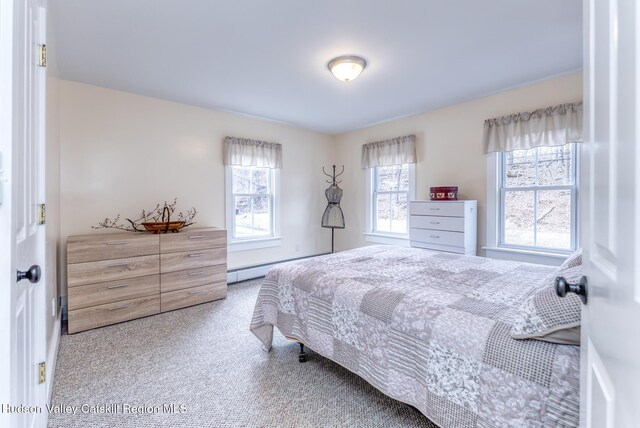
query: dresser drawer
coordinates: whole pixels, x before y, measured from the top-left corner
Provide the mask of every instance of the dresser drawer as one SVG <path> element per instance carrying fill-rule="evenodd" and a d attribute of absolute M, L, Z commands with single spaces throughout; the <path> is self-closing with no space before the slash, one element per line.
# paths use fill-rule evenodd
<path fill-rule="evenodd" d="M 93 306 L 105 304 L 152 295 L 157 295 L 160 291 L 160 275 L 146 276 L 126 279 L 73 287 L 68 288 L 68 304 L 69 310 L 73 310 Z"/>
<path fill-rule="evenodd" d="M 465 211 L 465 206 L 464 202 L 414 202 L 416 201 L 410 203 L 410 215 L 431 215 L 436 216 L 459 217 L 464 217 Z"/>
<path fill-rule="evenodd" d="M 161 294 L 161 311 L 163 312 L 220 299 L 226 297 L 227 291 L 227 286 L 225 281 L 224 283 L 210 284 Z"/>
<path fill-rule="evenodd" d="M 216 229 L 197 229 L 191 230 L 185 229 L 184 231 L 177 233 L 160 234 L 160 245 L 161 253 L 178 252 L 190 251 L 206 249 L 226 247 L 227 234 L 226 230 Z"/>
<path fill-rule="evenodd" d="M 175 253 L 161 254 L 160 259 L 160 269 L 161 273 L 173 272 L 177 271 L 195 269 L 203 267 L 222 264 L 226 264 L 226 247 L 213 249 L 189 251 Z"/>
<path fill-rule="evenodd" d="M 411 240 L 416 241 L 458 247 L 465 247 L 465 238 L 464 233 L 438 230 L 422 229 L 417 229 L 411 228 L 410 231 Z"/>
<path fill-rule="evenodd" d="M 448 231 L 464 232 L 464 226 L 465 220 L 461 217 L 449 217 L 433 216 L 411 215 L 410 218 L 410 228 L 432 229 Z"/>
<path fill-rule="evenodd" d="M 159 250 L 159 237 L 155 235 L 143 233 L 127 233 L 123 234 L 115 234 L 93 235 L 73 236 L 68 239 L 67 244 L 67 263 L 72 264 L 93 261 L 125 258 L 130 257 L 158 254 Z"/>
<path fill-rule="evenodd" d="M 444 252 L 469 255 L 474 257 L 476 254 L 475 250 L 468 250 L 464 247 L 443 245 L 438 244 L 415 241 L 411 241 L 411 246 L 417 248 L 421 248 L 440 252 Z"/>
<path fill-rule="evenodd" d="M 219 265 L 161 274 L 161 293 L 169 292 L 201 285 L 221 282 L 226 283 L 227 279 L 227 275 L 226 264 Z"/>
<path fill-rule="evenodd" d="M 69 311 L 69 333 L 74 333 L 85 330 L 96 328 L 129 320 L 136 318 L 152 315 L 160 312 L 160 297 L 156 295 L 127 300 L 113 303 Z"/>
<path fill-rule="evenodd" d="M 72 287 L 110 281 L 115 281 L 143 276 L 159 274 L 159 255 L 152 255 L 150 256 L 133 257 L 125 259 L 118 259 L 81 263 L 69 264 L 67 268 L 68 286 Z"/>

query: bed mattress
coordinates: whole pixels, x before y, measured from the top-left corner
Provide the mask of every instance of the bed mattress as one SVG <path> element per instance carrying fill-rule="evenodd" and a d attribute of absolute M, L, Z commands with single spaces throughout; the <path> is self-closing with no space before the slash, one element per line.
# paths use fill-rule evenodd
<path fill-rule="evenodd" d="M 578 425 L 579 381 L 579 347 L 532 340 L 515 340 L 510 335 L 511 324 L 523 300 L 555 273 L 556 269 L 548 266 L 434 252 L 422 249 L 387 246 L 370 246 L 344 252 L 276 265 L 266 276 L 259 292 L 250 328 L 268 351 L 271 346 L 274 326 L 285 336 L 295 339 L 360 376 L 387 395 L 417 408 L 432 421 L 442 427 L 573 427 Z"/>

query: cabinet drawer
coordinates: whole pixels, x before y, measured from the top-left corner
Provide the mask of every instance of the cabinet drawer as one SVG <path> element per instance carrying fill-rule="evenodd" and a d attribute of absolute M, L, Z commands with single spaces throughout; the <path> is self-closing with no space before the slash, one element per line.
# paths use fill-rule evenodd
<path fill-rule="evenodd" d="M 160 292 L 160 275 L 146 276 L 80 286 L 68 288 L 68 304 L 69 310 L 73 310 L 93 306 L 105 304 L 147 296 L 158 295 Z"/>
<path fill-rule="evenodd" d="M 126 233 L 124 234 L 115 234 L 93 235 L 73 236 L 68 238 L 67 245 L 67 263 L 72 264 L 93 261 L 105 260 L 157 254 L 159 250 L 159 237 L 155 235 L 143 233 Z"/>
<path fill-rule="evenodd" d="M 464 247 L 465 244 L 464 233 L 438 230 L 420 229 L 410 228 L 410 237 L 411 241 L 418 241 L 443 245 L 460 247 Z"/>
<path fill-rule="evenodd" d="M 410 215 L 410 228 L 432 229 L 448 231 L 464 232 L 464 218 L 460 217 L 450 217 L 432 216 Z"/>
<path fill-rule="evenodd" d="M 192 251 L 206 249 L 226 247 L 226 242 L 227 234 L 226 230 L 216 229 L 196 229 L 192 230 L 186 229 L 183 232 L 177 233 L 164 234 L 160 236 L 160 245 L 161 253 Z"/>
<path fill-rule="evenodd" d="M 443 252 L 462 254 L 473 256 L 477 255 L 476 254 L 475 250 L 471 250 L 467 251 L 466 247 L 452 246 L 445 245 L 423 242 L 415 241 L 411 241 L 411 247 L 421 248 L 434 251 Z"/>
<path fill-rule="evenodd" d="M 227 277 L 226 264 L 219 265 L 161 274 L 161 290 L 163 293 L 197 286 L 206 284 L 222 282 L 226 283 Z"/>
<path fill-rule="evenodd" d="M 431 215 L 436 216 L 459 217 L 464 217 L 465 206 L 464 202 L 410 202 L 410 215 Z"/>
<path fill-rule="evenodd" d="M 160 271 L 163 273 L 195 269 L 203 267 L 222 264 L 226 264 L 226 247 L 221 248 L 183 252 L 163 254 L 160 255 Z"/>
<path fill-rule="evenodd" d="M 160 297 L 156 295 L 127 300 L 108 304 L 73 310 L 69 310 L 69 333 L 73 333 L 117 323 L 155 314 L 160 313 Z"/>
<path fill-rule="evenodd" d="M 118 259 L 90 262 L 70 264 L 67 268 L 68 287 L 72 287 L 91 284 L 111 281 L 115 281 L 143 276 L 159 274 L 159 259 L 158 255 L 149 256 L 133 257 L 125 259 Z"/>
<path fill-rule="evenodd" d="M 161 311 L 163 312 L 211 301 L 220 299 L 226 297 L 227 291 L 226 281 L 221 283 L 211 284 L 161 294 Z"/>

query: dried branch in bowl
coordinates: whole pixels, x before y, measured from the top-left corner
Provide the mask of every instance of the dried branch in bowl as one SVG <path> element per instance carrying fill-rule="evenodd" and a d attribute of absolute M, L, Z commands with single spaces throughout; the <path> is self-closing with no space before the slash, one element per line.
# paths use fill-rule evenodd
<path fill-rule="evenodd" d="M 176 219 L 177 215 L 177 221 L 183 221 L 186 223 L 181 227 L 186 227 L 196 223 L 194 219 L 197 213 L 196 209 L 192 207 L 184 213 L 181 211 L 176 214 L 177 198 L 175 198 L 171 204 L 166 201 L 162 204 L 158 203 L 152 210 L 142 210 L 138 218 L 134 219 L 126 218 L 122 219 L 121 215 L 117 214 L 113 219 L 107 218 L 99 222 L 96 226 L 92 226 L 92 229 L 101 229 L 105 228 L 136 232 L 144 232 L 147 230 L 143 227 L 143 223 L 160 222 L 168 222 L 170 218 Z M 169 214 L 168 218 L 162 218 L 166 208 Z"/>
<path fill-rule="evenodd" d="M 181 212 L 178 213 L 178 217 L 177 220 L 180 221 L 185 221 L 185 223 L 184 227 L 194 224 L 195 222 L 193 221 L 197 213 L 196 209 L 192 207 L 184 214 Z"/>

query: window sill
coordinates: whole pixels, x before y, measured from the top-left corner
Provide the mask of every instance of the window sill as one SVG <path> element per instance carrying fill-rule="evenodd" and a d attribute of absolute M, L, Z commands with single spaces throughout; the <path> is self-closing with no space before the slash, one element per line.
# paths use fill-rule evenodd
<path fill-rule="evenodd" d="M 555 253 L 551 252 L 539 251 L 502 247 L 482 247 L 486 253 L 486 257 L 500 259 L 526 262 L 540 264 L 559 266 L 567 258 L 569 254 Z"/>
<path fill-rule="evenodd" d="M 364 233 L 366 241 L 371 242 L 383 244 L 410 247 L 410 242 L 408 235 L 390 235 L 378 233 Z"/>
<path fill-rule="evenodd" d="M 266 248 L 277 247 L 281 245 L 282 237 L 271 237 L 267 238 L 254 239 L 242 240 L 228 241 L 228 252 L 234 252 L 250 250 Z"/>

